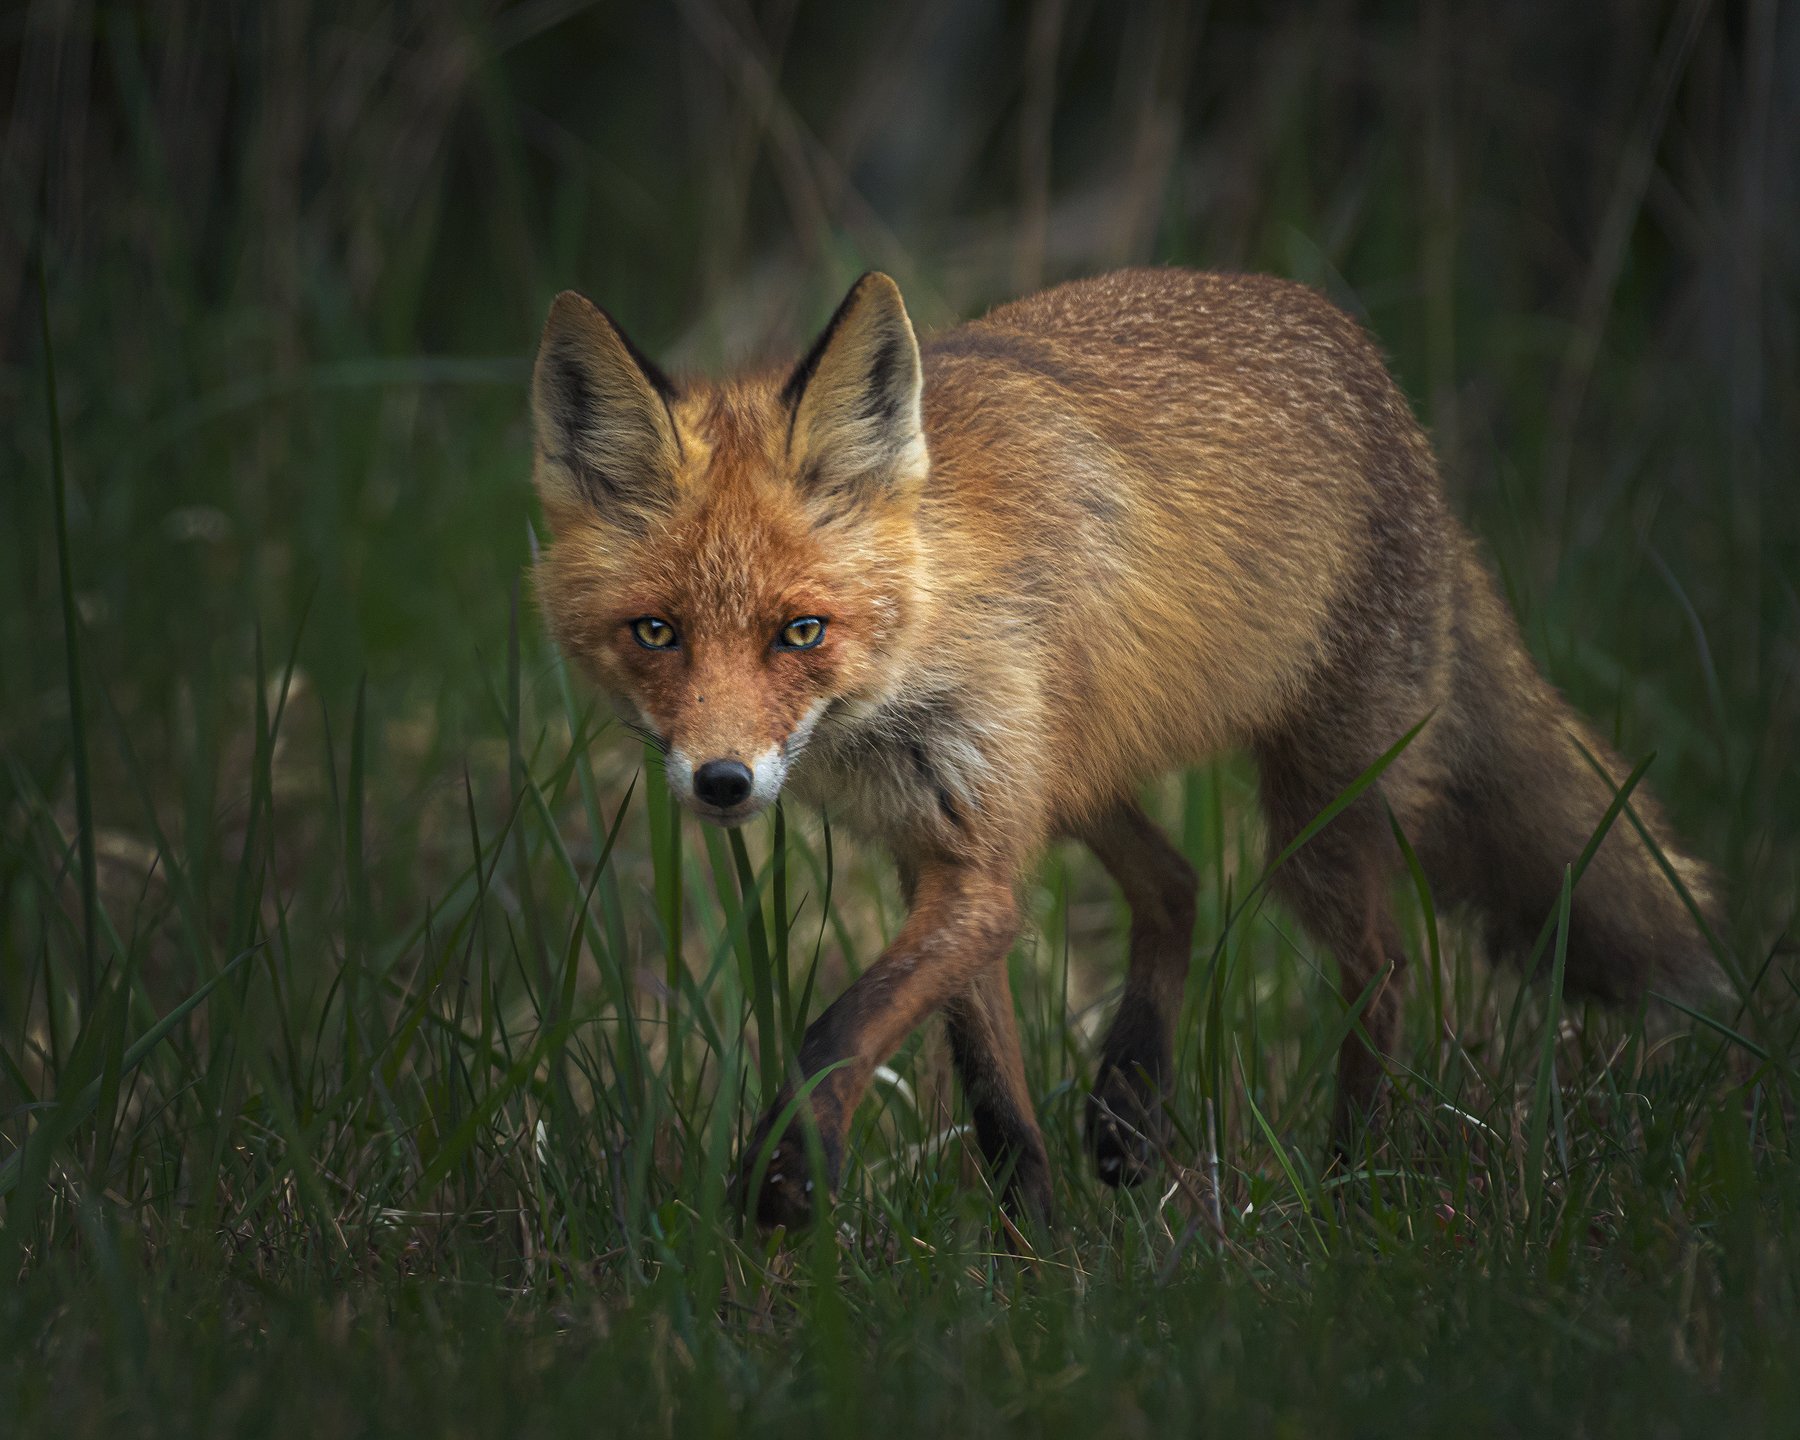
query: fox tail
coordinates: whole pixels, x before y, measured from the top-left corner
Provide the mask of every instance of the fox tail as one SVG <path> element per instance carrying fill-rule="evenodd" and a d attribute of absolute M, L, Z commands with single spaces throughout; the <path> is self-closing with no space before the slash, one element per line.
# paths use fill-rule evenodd
<path fill-rule="evenodd" d="M 1577 717 L 1537 670 L 1488 571 L 1465 540 L 1456 579 L 1452 685 L 1433 739 L 1449 779 L 1416 848 L 1439 897 L 1468 905 L 1484 919 L 1492 953 L 1524 959 L 1559 902 L 1564 866 L 1578 863 L 1631 773 L 1620 757 Z M 1715 1002 L 1732 993 L 1695 913 L 1716 936 L 1720 904 L 1714 875 L 1679 846 L 1653 798 L 1640 786 L 1633 788 L 1573 886 L 1564 978 L 1568 992 L 1615 1004 L 1632 1004 L 1648 991 L 1693 1003 Z"/>

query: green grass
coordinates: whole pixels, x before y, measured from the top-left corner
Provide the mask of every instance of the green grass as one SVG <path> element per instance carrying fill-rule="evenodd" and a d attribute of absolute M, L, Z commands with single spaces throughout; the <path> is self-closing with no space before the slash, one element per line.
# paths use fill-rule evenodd
<path fill-rule="evenodd" d="M 530 601 L 523 360 L 550 293 L 573 282 L 613 307 L 654 352 L 707 368 L 800 342 L 864 263 L 892 268 L 924 324 L 973 311 L 1033 277 L 1030 45 L 1001 15 L 915 31 L 847 6 L 772 10 L 752 45 L 735 10 L 515 9 L 414 22 L 351 5 L 329 26 L 280 3 L 238 32 L 161 32 L 133 7 L 101 5 L 92 32 L 12 21 L 24 84 L 4 182 L 23 275 L 1 373 L 8 522 L 0 533 L 0 1404 L 20 1434 L 676 1432 L 1138 1434 L 1172 1426 L 1254 1434 L 1792 1431 L 1800 1406 L 1800 1100 L 1791 924 L 1799 901 L 1800 511 L 1787 493 L 1800 425 L 1791 77 L 1764 58 L 1794 36 L 1620 5 L 1578 25 L 1519 6 L 1449 34 L 1329 16 L 1270 29 L 1251 9 L 1215 5 L 1198 38 L 1172 158 L 1156 169 L 1155 127 L 1111 88 L 1159 33 L 1072 8 L 1050 83 L 1044 269 L 1054 277 L 1132 258 L 1276 269 L 1320 284 L 1366 316 L 1439 441 L 1459 506 L 1491 546 L 1540 663 L 1620 747 L 1729 884 L 1728 956 L 1755 985 L 1755 1013 L 1598 1015 L 1562 999 L 1559 914 L 1545 916 L 1542 987 L 1494 971 L 1420 880 L 1401 897 L 1415 962 L 1392 1130 L 1352 1174 L 1321 1173 L 1334 1050 L 1353 1025 L 1328 958 L 1266 894 L 1252 775 L 1231 757 L 1146 794 L 1203 879 L 1165 1182 L 1117 1197 L 1088 1172 L 1077 1125 L 1124 947 L 1124 911 L 1095 864 L 1073 849 L 1045 857 L 1012 966 L 1028 1068 L 1057 1173 L 1058 1226 L 1008 1245 L 935 1029 L 912 1040 L 862 1106 L 832 1223 L 781 1246 L 743 1227 L 725 1195 L 735 1156 L 805 1027 L 898 926 L 898 891 L 882 858 L 796 809 L 732 834 L 697 828 L 546 642 Z M 897 73 L 928 160 L 883 135 Z M 1141 213 L 1130 243 L 1083 218 Z"/>

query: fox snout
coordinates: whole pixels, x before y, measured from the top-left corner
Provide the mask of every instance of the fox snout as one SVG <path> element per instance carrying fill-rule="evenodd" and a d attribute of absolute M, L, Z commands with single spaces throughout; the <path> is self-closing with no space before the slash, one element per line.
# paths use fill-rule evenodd
<path fill-rule="evenodd" d="M 787 777 L 788 764 L 783 746 L 773 746 L 760 754 L 741 760 L 736 754 L 695 757 L 677 744 L 669 749 L 664 767 L 670 788 L 680 802 L 701 818 L 725 826 L 741 824 L 765 810 L 779 795 Z"/>
<path fill-rule="evenodd" d="M 794 763 L 798 760 L 829 705 L 825 700 L 814 700 L 791 728 L 775 726 L 780 737 L 770 743 L 766 735 L 746 744 L 742 731 L 731 737 L 723 732 L 703 733 L 698 727 L 677 725 L 664 732 L 667 750 L 665 768 L 669 786 L 678 800 L 699 817 L 721 825 L 738 825 L 761 813 L 779 797 Z M 751 745 L 759 743 L 764 747 L 752 754 Z"/>

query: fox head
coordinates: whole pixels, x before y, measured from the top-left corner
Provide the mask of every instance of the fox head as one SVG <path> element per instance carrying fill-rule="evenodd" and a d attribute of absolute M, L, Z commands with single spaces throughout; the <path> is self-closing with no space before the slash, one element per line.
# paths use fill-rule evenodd
<path fill-rule="evenodd" d="M 536 570 L 539 599 L 559 643 L 596 681 L 626 720 L 664 752 L 669 783 L 679 799 L 703 818 L 735 825 L 772 803 L 815 727 L 830 712 L 868 713 L 893 689 L 928 602 L 916 522 L 928 461 L 921 416 L 921 367 L 917 341 L 896 284 L 873 272 L 858 279 L 810 350 L 790 372 L 756 375 L 723 384 L 671 381 L 635 347 L 609 315 L 572 291 L 556 297 L 540 344 L 532 384 L 535 485 L 555 536 Z"/>

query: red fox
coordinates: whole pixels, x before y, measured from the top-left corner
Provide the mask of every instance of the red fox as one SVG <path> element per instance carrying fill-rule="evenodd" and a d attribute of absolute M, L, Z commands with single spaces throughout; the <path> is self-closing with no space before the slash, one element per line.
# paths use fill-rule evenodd
<path fill-rule="evenodd" d="M 1371 785 L 1275 872 L 1275 889 L 1337 961 L 1345 1001 L 1364 1008 L 1340 1055 L 1333 1137 L 1342 1148 L 1378 1113 L 1407 960 L 1389 894 L 1402 862 L 1390 809 L 1443 903 L 1471 908 L 1499 955 L 1529 948 L 1614 796 L 1580 746 L 1622 782 L 1626 767 L 1538 675 L 1475 547 L 1448 508 L 1429 443 L 1372 344 L 1353 320 L 1303 285 L 1255 276 L 1141 268 L 1063 284 L 919 343 L 894 281 L 864 274 L 796 366 L 719 383 L 669 379 L 594 305 L 571 291 L 554 301 L 534 367 L 535 485 L 554 534 L 536 578 L 557 641 L 664 756 L 673 793 L 702 819 L 737 826 L 789 789 L 892 852 L 909 910 L 886 952 L 807 1029 L 798 1059 L 826 1178 L 835 1188 L 850 1118 L 874 1071 L 927 1016 L 943 1011 L 979 1142 L 1015 1214 L 1050 1215 L 1052 1180 L 1021 1058 L 1006 969 L 1026 867 L 1058 837 L 1087 843 L 1131 906 L 1128 973 L 1088 1102 L 1087 1141 L 1103 1181 L 1135 1183 L 1154 1163 L 1195 919 L 1195 873 L 1134 798 L 1147 779 L 1234 746 L 1254 755 L 1273 856 L 1420 721 L 1424 726 Z M 1636 830 L 1620 819 L 1574 890 L 1565 968 L 1569 990 L 1622 1004 L 1651 991 L 1709 997 L 1721 982 L 1699 928 Z M 770 1110 L 743 1164 L 774 1144 L 751 1204 L 763 1224 L 804 1224 L 814 1208 L 805 1126 L 771 1132 L 793 1090 Z M 1632 809 L 1702 907 L 1714 905 L 1710 874 L 1679 850 L 1641 789 Z"/>

